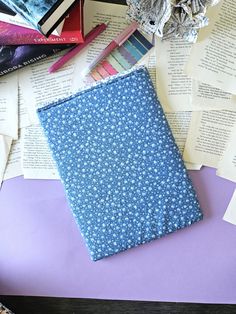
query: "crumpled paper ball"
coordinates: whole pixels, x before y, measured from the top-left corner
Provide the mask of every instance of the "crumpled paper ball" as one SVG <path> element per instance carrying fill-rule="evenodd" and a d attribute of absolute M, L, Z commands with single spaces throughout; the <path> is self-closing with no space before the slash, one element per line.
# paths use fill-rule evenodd
<path fill-rule="evenodd" d="M 140 29 L 149 34 L 154 33 L 159 37 L 166 39 L 173 37 L 181 37 L 190 42 L 194 42 L 196 41 L 199 29 L 208 25 L 208 19 L 205 15 L 208 6 L 216 5 L 220 0 L 176 0 L 173 2 L 170 0 L 127 0 L 128 7 L 127 16 L 128 20 L 135 20 L 139 23 Z"/>

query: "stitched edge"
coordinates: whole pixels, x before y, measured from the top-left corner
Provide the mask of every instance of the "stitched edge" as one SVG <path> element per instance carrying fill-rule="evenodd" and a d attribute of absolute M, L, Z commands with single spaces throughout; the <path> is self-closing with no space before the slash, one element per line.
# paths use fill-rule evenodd
<path fill-rule="evenodd" d="M 94 83 L 91 85 L 87 87 L 79 89 L 75 94 L 71 95 L 66 98 L 62 98 L 54 102 L 42 107 L 37 109 L 38 116 L 40 113 L 49 109 L 56 106 L 61 105 L 66 102 L 79 96 L 97 89 L 101 88 L 104 84 L 109 85 L 115 83 L 116 81 L 125 79 L 128 77 L 134 76 L 140 72 L 146 72 L 148 75 L 148 71 L 146 67 L 142 65 L 143 66 L 137 66 L 129 70 L 115 75 L 107 78 Z"/>

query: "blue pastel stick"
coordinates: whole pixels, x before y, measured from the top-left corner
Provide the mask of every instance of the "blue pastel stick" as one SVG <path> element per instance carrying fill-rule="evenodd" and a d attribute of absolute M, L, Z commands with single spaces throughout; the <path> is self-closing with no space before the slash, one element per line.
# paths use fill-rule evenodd
<path fill-rule="evenodd" d="M 142 55 L 145 55 L 148 51 L 148 49 L 140 43 L 141 42 L 137 40 L 135 36 L 134 37 L 133 35 L 129 37 L 129 42 L 131 42 L 133 46 L 134 46 L 139 50 Z"/>
<path fill-rule="evenodd" d="M 119 51 L 124 57 L 131 65 L 135 65 L 137 63 L 136 59 L 132 56 L 128 50 L 126 50 L 124 46 L 122 46 L 118 48 Z"/>
<path fill-rule="evenodd" d="M 148 49 L 146 50 L 150 50 L 153 46 L 139 31 L 135 31 L 133 34 L 133 36 L 135 36 L 137 40 L 141 42 L 143 46 L 144 46 Z"/>
<path fill-rule="evenodd" d="M 121 53 L 120 53 L 118 49 L 116 49 L 111 53 L 112 55 L 122 66 L 123 67 L 127 70 L 131 68 L 131 67 L 130 63 L 128 63 Z"/>
<path fill-rule="evenodd" d="M 131 55 L 137 60 L 135 61 L 139 61 L 142 57 L 142 56 L 136 48 L 127 40 L 123 45 L 124 46 L 126 50 L 128 50 Z"/>

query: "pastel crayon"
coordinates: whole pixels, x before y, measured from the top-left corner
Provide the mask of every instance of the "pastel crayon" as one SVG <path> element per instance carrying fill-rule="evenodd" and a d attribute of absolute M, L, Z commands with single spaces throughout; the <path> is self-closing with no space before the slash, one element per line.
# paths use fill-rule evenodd
<path fill-rule="evenodd" d="M 111 53 L 112 55 L 122 66 L 124 68 L 127 70 L 131 68 L 131 67 L 130 63 L 128 63 L 121 53 L 116 49 Z"/>
<path fill-rule="evenodd" d="M 134 35 L 133 35 L 129 37 L 129 40 L 133 45 L 134 46 L 138 49 L 141 54 L 144 55 L 148 52 L 148 49 L 139 42 Z"/>
<path fill-rule="evenodd" d="M 109 55 L 106 59 L 106 61 L 110 63 L 115 70 L 119 73 L 120 72 L 122 72 L 126 69 L 124 68 L 123 68 L 121 64 L 118 62 L 117 61 L 112 55 Z"/>
<path fill-rule="evenodd" d="M 133 56 L 126 50 L 124 46 L 122 46 L 118 48 L 119 51 L 124 57 L 131 65 L 135 65 L 137 62 Z"/>
<path fill-rule="evenodd" d="M 135 31 L 133 34 L 133 36 L 135 36 L 137 40 L 141 42 L 143 46 L 144 46 L 148 49 L 146 50 L 150 50 L 153 46 L 139 31 Z"/>
<path fill-rule="evenodd" d="M 118 72 L 118 71 L 114 69 L 110 63 L 105 60 L 104 59 L 101 63 L 105 70 L 111 75 L 117 74 Z"/>
<path fill-rule="evenodd" d="M 126 50 L 128 50 L 131 55 L 135 58 L 136 62 L 138 61 L 142 58 L 142 54 L 140 54 L 136 48 L 127 40 L 124 44 L 123 44 Z"/>
<path fill-rule="evenodd" d="M 97 67 L 96 66 L 96 71 L 104 78 L 111 76 L 109 74 L 101 64 Z"/>

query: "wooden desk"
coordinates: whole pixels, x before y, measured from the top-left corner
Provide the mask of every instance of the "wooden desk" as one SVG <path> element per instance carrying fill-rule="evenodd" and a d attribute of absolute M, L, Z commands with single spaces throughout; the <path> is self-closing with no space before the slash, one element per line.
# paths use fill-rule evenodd
<path fill-rule="evenodd" d="M 159 314 L 157 313 L 166 314 L 180 314 L 189 313 L 193 314 L 198 313 L 205 314 L 203 313 L 212 314 L 231 314 L 236 313 L 236 305 L 203 304 L 187 303 L 171 303 L 155 302 L 123 301 L 103 300 L 87 299 L 56 298 L 40 297 L 29 297 L 6 296 L 0 297 L 0 301 L 6 306 L 17 314 L 85 314 L 83 313 L 92 314 L 117 314 L 121 313 L 130 314 Z"/>

